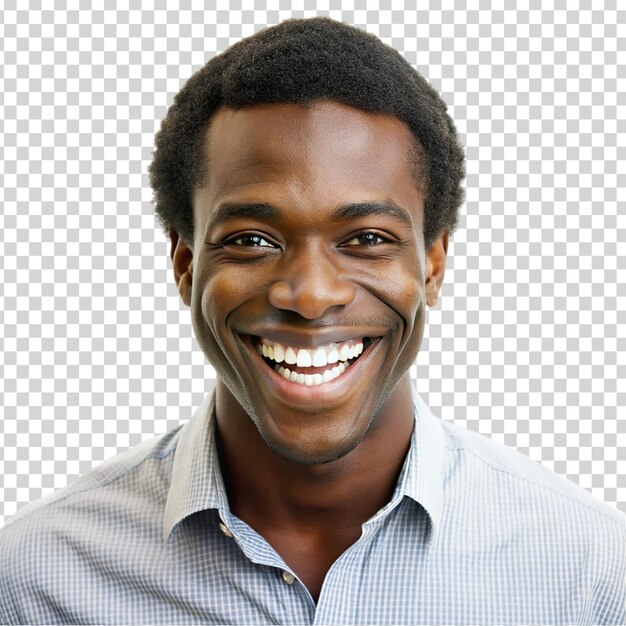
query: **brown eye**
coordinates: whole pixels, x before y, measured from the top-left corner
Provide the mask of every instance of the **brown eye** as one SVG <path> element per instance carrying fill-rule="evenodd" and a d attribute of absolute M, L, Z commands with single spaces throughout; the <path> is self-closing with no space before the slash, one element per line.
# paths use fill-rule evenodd
<path fill-rule="evenodd" d="M 347 241 L 344 245 L 355 246 L 373 246 L 378 245 L 387 241 L 387 240 L 377 234 L 373 232 L 366 232 L 358 235 Z"/>
<path fill-rule="evenodd" d="M 274 248 L 275 246 L 263 237 L 259 235 L 255 234 L 246 234 L 241 236 L 234 239 L 231 239 L 228 243 L 233 245 L 245 247 L 270 247 Z"/>

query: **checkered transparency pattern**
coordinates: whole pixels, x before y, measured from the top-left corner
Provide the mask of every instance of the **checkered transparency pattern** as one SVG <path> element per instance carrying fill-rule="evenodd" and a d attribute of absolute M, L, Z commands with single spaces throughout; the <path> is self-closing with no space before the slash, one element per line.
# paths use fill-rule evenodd
<path fill-rule="evenodd" d="M 616 35 L 626 20 L 616 1 L 505 2 L 504 11 L 478 0 L 459 10 L 453 2 L 421 2 L 419 11 L 406 9 L 402 2 L 357 0 L 230 2 L 230 10 L 217 10 L 215 0 L 181 1 L 179 10 L 167 10 L 165 1 L 119 2 L 114 10 L 96 10 L 83 0 L 49 3 L 5 0 L 0 28 L 1 227 L 1 320 L 0 523 L 23 505 L 75 479 L 97 463 L 190 417 L 215 375 L 193 338 L 189 311 L 178 298 L 165 239 L 155 223 L 147 174 L 156 129 L 182 83 L 212 56 L 244 36 L 289 17 L 327 15 L 371 31 L 402 52 L 443 94 L 468 153 L 467 198 L 458 232 L 453 239 L 440 303 L 430 311 L 423 350 L 411 372 L 432 412 L 515 447 L 576 482 L 605 501 L 626 511 L 626 315 L 626 212 L 619 191 L 626 187 L 626 41 Z"/>

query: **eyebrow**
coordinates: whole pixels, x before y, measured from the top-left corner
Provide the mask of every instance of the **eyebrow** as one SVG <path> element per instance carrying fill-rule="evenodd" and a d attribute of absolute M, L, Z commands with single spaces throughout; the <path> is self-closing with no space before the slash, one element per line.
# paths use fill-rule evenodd
<path fill-rule="evenodd" d="M 207 232 L 211 232 L 218 226 L 223 223 L 240 218 L 251 218 L 263 220 L 271 220 L 280 217 L 280 211 L 276 208 L 270 205 L 261 203 L 225 203 L 219 205 L 211 219 L 207 228 Z"/>
<path fill-rule="evenodd" d="M 335 218 L 339 221 L 345 221 L 373 215 L 380 215 L 392 217 L 398 221 L 402 222 L 413 229 L 413 221 L 408 211 L 401 207 L 391 200 L 385 201 L 373 201 L 352 203 L 339 206 L 335 212 Z"/>
<path fill-rule="evenodd" d="M 384 215 L 403 223 L 413 229 L 413 221 L 408 211 L 389 199 L 385 201 L 368 201 L 344 204 L 336 208 L 333 216 L 334 222 L 346 221 L 374 215 Z M 225 203 L 218 206 L 208 225 L 207 232 L 211 232 L 219 225 L 238 218 L 250 218 L 262 220 L 274 220 L 279 218 L 281 214 L 280 210 L 271 205 L 262 203 Z"/>

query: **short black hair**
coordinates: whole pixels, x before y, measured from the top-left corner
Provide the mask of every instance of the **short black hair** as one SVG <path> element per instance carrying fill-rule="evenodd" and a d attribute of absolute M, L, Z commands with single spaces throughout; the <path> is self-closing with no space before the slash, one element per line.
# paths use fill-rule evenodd
<path fill-rule="evenodd" d="M 206 173 L 203 146 L 210 118 L 222 105 L 237 109 L 253 104 L 279 102 L 307 105 L 319 100 L 332 100 L 369 112 L 392 115 L 406 123 L 415 137 L 416 185 L 425 185 L 424 238 L 427 249 L 443 231 L 453 232 L 457 225 L 458 211 L 464 196 L 461 184 L 465 173 L 464 154 L 445 103 L 423 77 L 396 51 L 374 36 L 356 28 L 327 18 L 318 18 L 288 20 L 243 39 L 212 59 L 189 79 L 175 98 L 155 138 L 156 149 L 149 169 L 157 217 L 166 234 L 172 226 L 189 248 L 193 250 L 193 190 L 202 185 Z"/>

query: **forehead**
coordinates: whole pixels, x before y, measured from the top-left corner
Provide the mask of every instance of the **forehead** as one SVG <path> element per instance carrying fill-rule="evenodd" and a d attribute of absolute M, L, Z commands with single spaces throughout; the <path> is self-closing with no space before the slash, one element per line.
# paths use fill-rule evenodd
<path fill-rule="evenodd" d="M 197 226 L 204 224 L 210 208 L 222 202 L 261 200 L 270 203 L 300 205 L 302 209 L 315 208 L 319 217 L 321 209 L 342 203 L 369 200 L 393 201 L 410 210 L 414 206 L 416 222 L 422 222 L 423 197 L 415 182 L 415 138 L 406 125 L 396 117 L 365 112 L 336 102 L 321 101 L 308 106 L 284 103 L 261 104 L 238 109 L 222 108 L 213 117 L 205 138 L 204 153 L 207 166 L 204 183 L 194 199 Z"/>

